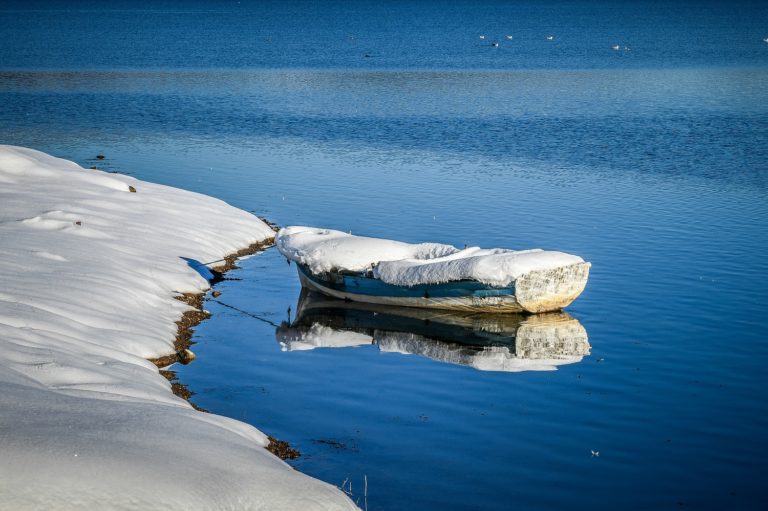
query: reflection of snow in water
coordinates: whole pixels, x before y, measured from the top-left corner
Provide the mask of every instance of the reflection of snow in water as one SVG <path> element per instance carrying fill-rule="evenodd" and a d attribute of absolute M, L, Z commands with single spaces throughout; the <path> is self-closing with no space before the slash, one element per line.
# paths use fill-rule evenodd
<path fill-rule="evenodd" d="M 590 350 L 586 331 L 578 321 L 572 318 L 565 319 L 559 314 L 554 322 L 551 316 L 545 317 L 534 316 L 520 323 L 513 344 L 500 346 L 483 346 L 440 341 L 414 333 L 378 329 L 359 332 L 349 329 L 334 328 L 315 321 L 309 326 L 290 327 L 285 325 L 277 329 L 276 335 L 283 351 L 299 351 L 320 348 L 342 348 L 373 344 L 377 345 L 382 352 L 419 355 L 441 362 L 467 366 L 478 370 L 511 372 L 556 370 L 557 366 L 579 362 Z"/>
<path fill-rule="evenodd" d="M 576 352 L 553 354 L 548 358 L 526 358 L 518 356 L 509 346 L 490 346 L 480 347 L 434 341 L 415 334 L 377 331 L 374 335 L 376 343 L 382 352 L 392 352 L 425 356 L 437 361 L 454 364 L 467 366 L 484 371 L 518 372 L 531 370 L 536 371 L 546 371 L 555 370 L 558 365 L 570 364 L 581 361 L 584 355 L 588 353 L 588 343 L 578 344 Z"/>
<path fill-rule="evenodd" d="M 301 351 L 324 347 L 336 348 L 353 347 L 364 345 L 369 345 L 373 343 L 371 336 L 349 330 L 343 330 L 335 329 L 318 323 L 314 323 L 307 329 L 288 328 L 278 330 L 278 338 L 282 351 Z"/>

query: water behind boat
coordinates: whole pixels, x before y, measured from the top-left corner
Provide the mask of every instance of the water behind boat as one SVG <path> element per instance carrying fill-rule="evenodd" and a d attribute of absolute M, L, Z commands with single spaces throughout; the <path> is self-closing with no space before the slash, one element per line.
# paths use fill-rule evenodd
<path fill-rule="evenodd" d="M 198 360 L 179 371 L 201 407 L 250 422 L 303 452 L 294 466 L 350 491 L 369 510 L 534 509 L 764 508 L 768 452 L 764 320 L 768 276 L 768 43 L 768 12 L 763 4 L 634 2 L 610 4 L 473 2 L 402 4 L 356 2 L 225 4 L 200 1 L 139 8 L 134 4 L 2 4 L 0 15 L 0 142 L 34 147 L 91 166 L 211 194 L 284 225 L 309 224 L 406 241 L 563 250 L 593 262 L 589 285 L 568 311 L 589 339 L 568 364 L 531 364 L 537 371 L 484 371 L 465 363 L 484 349 L 461 349 L 454 340 L 400 321 L 363 331 L 371 342 L 283 351 L 278 328 L 295 321 L 299 289 L 295 270 L 274 249 L 248 259 L 218 287 L 223 296 L 205 305 L 215 315 L 196 330 Z M 337 318 L 318 326 L 342 331 Z"/>

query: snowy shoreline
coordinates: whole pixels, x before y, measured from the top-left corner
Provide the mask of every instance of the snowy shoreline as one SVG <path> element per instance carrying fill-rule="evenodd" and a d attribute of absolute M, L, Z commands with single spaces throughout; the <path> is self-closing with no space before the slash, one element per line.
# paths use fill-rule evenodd
<path fill-rule="evenodd" d="M 81 167 L 30 149 L 0 145 L 0 311 L 0 509 L 196 509 L 345 510 L 358 508 L 337 488 L 297 472 L 266 450 L 267 436 L 251 426 L 225 417 L 195 411 L 190 404 L 172 394 L 170 385 L 150 360 L 176 353 L 177 321 L 193 309 L 176 296 L 202 293 L 210 287 L 199 262 L 216 261 L 272 237 L 273 231 L 257 218 L 211 197 Z"/>
<path fill-rule="evenodd" d="M 193 360 L 194 354 L 187 351 L 190 347 L 194 327 L 210 316 L 203 306 L 205 294 L 209 289 L 193 293 L 183 293 L 174 298 L 190 306 L 190 309 L 184 312 L 180 319 L 176 321 L 177 329 L 173 352 L 164 356 L 148 359 L 161 369 L 177 362 L 186 363 Z M 217 277 L 236 267 L 236 263 L 239 258 L 257 253 L 273 245 L 274 237 L 267 237 L 233 253 L 227 255 L 220 261 L 216 261 L 217 265 L 212 267 L 206 266 L 196 266 L 196 270 L 203 273 L 210 271 L 211 275 L 206 277 L 209 281 L 211 288 Z"/>

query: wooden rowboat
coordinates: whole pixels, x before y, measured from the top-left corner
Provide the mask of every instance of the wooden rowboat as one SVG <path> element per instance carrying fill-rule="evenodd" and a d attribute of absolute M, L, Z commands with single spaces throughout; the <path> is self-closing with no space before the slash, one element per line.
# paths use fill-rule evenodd
<path fill-rule="evenodd" d="M 332 297 L 359 302 L 388 305 L 482 312 L 510 313 L 523 312 L 536 313 L 561 310 L 575 300 L 585 288 L 591 263 L 585 262 L 555 269 L 530 272 L 520 277 L 507 287 L 493 287 L 474 280 L 464 280 L 435 284 L 419 284 L 411 286 L 401 286 L 386 283 L 372 276 L 370 272 L 361 273 L 337 271 L 314 274 L 304 265 L 297 263 L 299 278 L 303 287 Z"/>
<path fill-rule="evenodd" d="M 413 244 L 390 240 L 357 236 L 335 230 L 296 226 L 281 229 L 276 238 L 277 249 L 297 266 L 302 287 L 336 298 L 372 304 L 479 312 L 513 313 L 522 312 L 536 313 L 561 310 L 577 298 L 585 288 L 591 264 L 574 255 L 556 251 L 465 248 L 460 250 L 454 246 L 434 243 Z"/>

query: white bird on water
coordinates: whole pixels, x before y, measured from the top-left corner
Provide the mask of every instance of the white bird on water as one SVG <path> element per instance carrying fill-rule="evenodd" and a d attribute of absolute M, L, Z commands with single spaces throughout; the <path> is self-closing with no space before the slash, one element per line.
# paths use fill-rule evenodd
<path fill-rule="evenodd" d="M 763 42 L 768 43 L 768 37 L 764 37 L 766 38 L 763 38 Z"/>
<path fill-rule="evenodd" d="M 618 50 L 620 49 L 620 45 L 618 44 L 614 44 L 611 48 L 614 50 Z"/>
<path fill-rule="evenodd" d="M 546 38 L 549 42 L 550 41 L 554 40 L 554 36 L 552 35 L 548 35 L 550 36 L 546 36 Z"/>
<path fill-rule="evenodd" d="M 499 47 L 499 43 L 495 41 L 491 43 L 491 46 L 494 47 Z"/>
<path fill-rule="evenodd" d="M 485 38 L 485 35 L 481 35 L 478 37 L 482 40 L 486 39 Z"/>
<path fill-rule="evenodd" d="M 506 39 L 508 40 L 512 40 L 513 38 L 513 36 L 511 35 L 506 35 Z"/>

